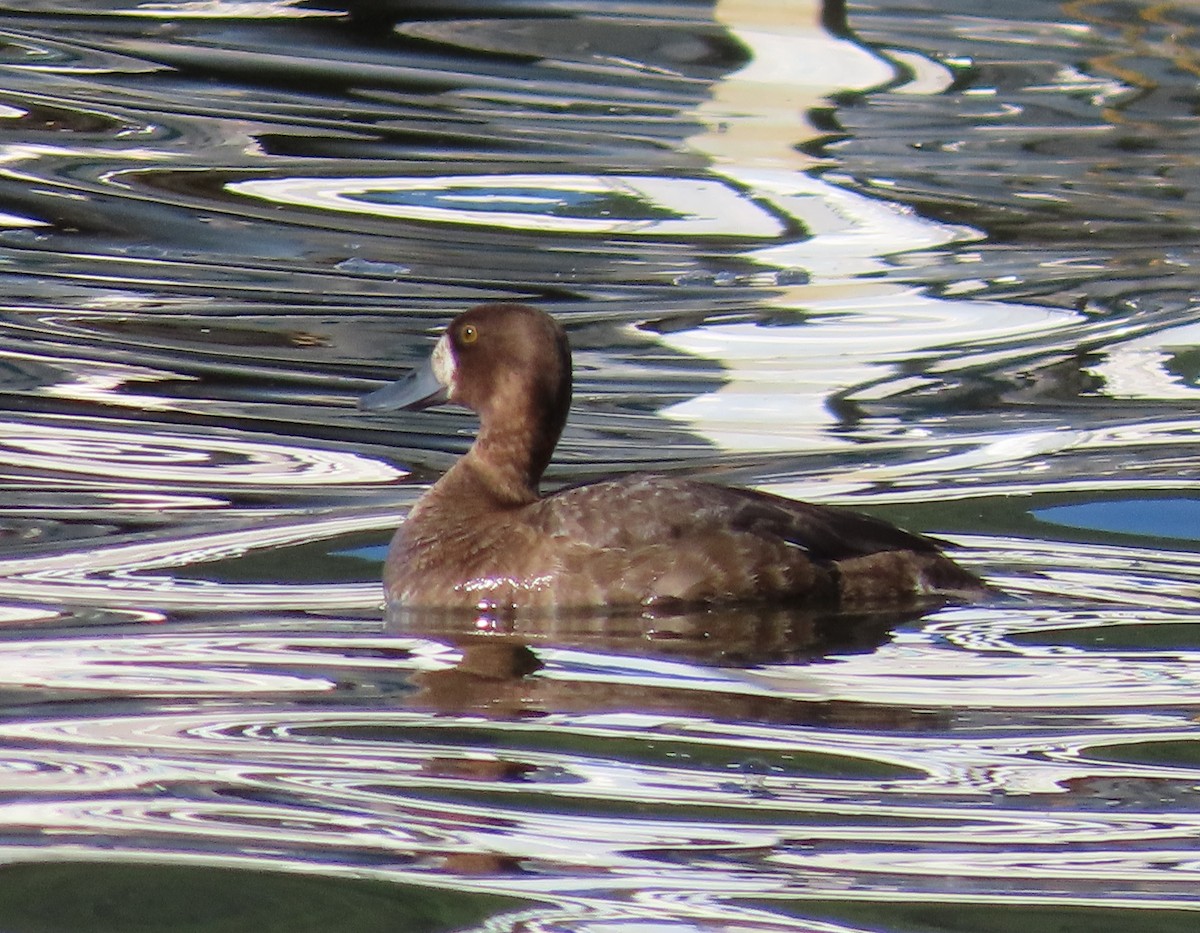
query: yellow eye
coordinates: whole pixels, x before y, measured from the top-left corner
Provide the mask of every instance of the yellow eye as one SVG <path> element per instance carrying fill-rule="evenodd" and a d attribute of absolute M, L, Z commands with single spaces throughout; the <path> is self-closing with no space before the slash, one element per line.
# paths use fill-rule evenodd
<path fill-rule="evenodd" d="M 473 325 L 468 324 L 462 327 L 459 333 L 460 342 L 464 344 L 473 344 L 478 338 L 479 334 L 477 328 Z"/>

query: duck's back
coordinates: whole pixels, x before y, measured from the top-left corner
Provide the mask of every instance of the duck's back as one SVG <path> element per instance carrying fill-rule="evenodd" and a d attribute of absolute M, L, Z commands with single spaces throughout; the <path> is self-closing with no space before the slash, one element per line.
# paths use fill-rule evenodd
<path fill-rule="evenodd" d="M 854 606 L 898 603 L 936 594 L 979 592 L 979 580 L 943 556 L 932 541 L 852 511 L 803 503 L 761 493 L 666 477 L 638 475 L 564 490 L 513 509 L 475 509 L 460 499 L 424 504 L 397 533 L 389 560 L 389 598 L 407 605 L 549 609 L 765 601 Z"/>

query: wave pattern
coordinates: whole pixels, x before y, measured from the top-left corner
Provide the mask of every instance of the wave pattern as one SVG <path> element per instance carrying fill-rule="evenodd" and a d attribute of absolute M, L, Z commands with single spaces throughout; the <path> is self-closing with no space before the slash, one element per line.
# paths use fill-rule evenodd
<path fill-rule="evenodd" d="M 0 9 L 0 396 L 0 928 L 180 929 L 176 904 L 207 911 L 208 928 L 569 931 L 745 929 L 837 933 L 895 930 L 1195 928 L 1200 818 L 1200 564 L 1196 559 L 1198 354 L 1195 11 L 1181 4 L 928 5 L 700 4 L 355 0 L 345 6 L 291 2 L 27 3 Z M 577 353 L 576 405 L 549 479 L 554 485 L 649 466 L 854 506 L 939 536 L 1003 593 L 985 605 L 855 618 L 756 610 L 529 622 L 384 616 L 377 576 L 389 533 L 426 484 L 470 441 L 470 417 L 447 411 L 385 419 L 356 412 L 355 398 L 419 359 L 452 311 L 492 298 L 539 301 L 563 319 Z"/>

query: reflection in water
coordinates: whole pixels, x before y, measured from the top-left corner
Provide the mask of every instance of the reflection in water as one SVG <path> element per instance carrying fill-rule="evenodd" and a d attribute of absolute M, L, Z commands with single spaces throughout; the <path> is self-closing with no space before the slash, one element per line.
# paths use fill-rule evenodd
<path fill-rule="evenodd" d="M 0 436 L 0 837 L 7 865 L 0 926 L 100 930 L 70 906 L 121 905 L 112 928 L 176 924 L 170 897 L 146 897 L 137 880 L 208 905 L 227 929 L 299 928 L 304 922 L 387 929 L 976 930 L 1002 923 L 1045 930 L 1195 926 L 1200 566 L 1193 552 L 1198 386 L 1193 9 L 1181 4 L 988 7 L 969 0 L 908 9 L 727 0 L 712 5 L 362 1 L 344 11 L 291 2 L 9 4 L 0 56 L 0 383 L 8 412 Z M 854 506 L 945 537 L 1006 595 L 989 604 L 856 619 L 761 611 L 529 621 L 380 616 L 379 552 L 406 508 L 472 436 L 466 414 L 371 420 L 352 408 L 359 394 L 425 356 L 435 333 L 462 306 L 505 296 L 550 305 L 570 331 L 577 359 L 576 406 L 550 479 L 558 485 L 645 465 Z"/>
<path fill-rule="evenodd" d="M 52 473 L 82 474 L 95 478 L 119 478 L 127 483 L 184 484 L 220 487 L 230 485 L 283 486 L 370 483 L 388 482 L 404 475 L 400 470 L 351 454 L 207 435 L 168 434 L 165 429 L 150 437 L 130 424 L 124 432 L 112 428 L 78 428 L 79 418 L 67 424 L 60 420 L 44 424 L 28 423 L 0 426 L 0 467 L 40 470 Z"/>
<path fill-rule="evenodd" d="M 420 178 L 309 178 L 235 182 L 227 187 L 236 193 L 291 205 L 396 218 L 521 230 L 583 234 L 678 236 L 775 237 L 784 232 L 783 223 L 727 186 L 708 180 L 607 175 L 587 176 L 509 174 Z"/>
<path fill-rule="evenodd" d="M 1175 703 L 1131 717 L 1121 683 L 1111 684 L 1109 709 L 1077 705 L 1105 688 L 1066 681 L 1051 652 L 1029 654 L 1030 683 L 1021 688 L 991 680 L 992 709 L 968 693 L 941 714 L 927 708 L 976 677 L 962 665 L 981 651 L 1003 658 L 1019 646 L 995 632 L 992 645 L 956 644 L 952 633 L 978 631 L 987 611 L 958 610 L 933 625 L 925 664 L 919 639 L 899 636 L 889 665 L 881 653 L 846 656 L 830 665 L 749 672 L 577 650 L 546 651 L 540 671 L 522 651 L 466 650 L 459 660 L 419 639 L 364 637 L 346 628 L 340 638 L 253 634 L 215 639 L 208 635 L 95 640 L 79 652 L 95 656 L 91 689 L 107 687 L 105 709 L 0 725 L 0 739 L 23 750 L 9 755 L 3 791 L 20 797 L 21 818 L 54 828 L 60 846 L 101 833 L 169 851 L 184 845 L 243 852 L 283 867 L 304 858 L 391 871 L 397 879 L 468 877 L 490 856 L 484 875 L 508 893 L 542 897 L 549 882 L 563 896 L 580 885 L 617 894 L 633 880 L 655 901 L 682 885 L 711 892 L 711 911 L 754 877 L 759 894 L 773 898 L 843 894 L 847 879 L 866 893 L 886 875 L 909 878 L 893 895 L 897 900 L 960 893 L 961 878 L 975 876 L 992 895 L 1076 887 L 1082 904 L 1095 896 L 1090 884 L 1134 883 L 1163 905 L 1185 900 L 1195 877 L 1186 864 L 1195 822 L 1186 815 L 1196 774 L 1188 759 L 1196 729 Z M 131 706 L 145 685 L 107 676 L 105 667 L 138 667 L 168 651 L 192 672 L 208 671 L 209 698 L 184 692 L 158 716 Z M 1012 731 L 1013 690 L 1039 690 L 1036 722 Z M 259 701 L 229 697 L 237 671 L 260 672 Z M 881 687 L 877 666 L 906 673 L 911 699 Z M 1158 868 L 1129 854 L 1150 845 Z M 331 701 L 283 704 L 305 692 Z M 765 852 L 774 868 L 764 876 L 756 865 Z M 1053 621 L 1043 619 L 1040 638 L 1052 638 Z M 1087 846 L 1087 865 L 1072 850 Z M 950 856 L 966 861 L 950 873 Z M 405 677 L 420 689 L 410 698 Z"/>
<path fill-rule="evenodd" d="M 612 614 L 573 613 L 500 615 L 490 612 L 418 611 L 390 604 L 386 614 L 387 631 L 447 641 L 465 650 L 487 646 L 507 645 L 526 652 L 530 646 L 568 647 L 637 656 L 685 659 L 698 663 L 747 666 L 776 661 L 795 661 L 840 652 L 872 649 L 886 639 L 893 626 L 920 618 L 928 609 L 911 608 L 855 614 L 805 609 L 750 606 L 719 607 Z"/>
<path fill-rule="evenodd" d="M 159 929 L 253 929 L 266 933 L 294 931 L 295 916 L 303 916 L 317 928 L 351 928 L 358 931 L 436 931 L 458 929 L 485 919 L 494 913 L 521 904 L 511 899 L 463 891 L 447 892 L 351 877 L 314 879 L 299 863 L 286 872 L 249 865 L 218 868 L 190 865 L 183 859 L 173 864 L 148 864 L 138 861 L 93 863 L 75 858 L 61 864 L 7 864 L 0 875 L 6 894 L 0 900 L 0 921 L 9 929 L 86 929 L 94 933 L 117 933 L 137 927 Z"/>

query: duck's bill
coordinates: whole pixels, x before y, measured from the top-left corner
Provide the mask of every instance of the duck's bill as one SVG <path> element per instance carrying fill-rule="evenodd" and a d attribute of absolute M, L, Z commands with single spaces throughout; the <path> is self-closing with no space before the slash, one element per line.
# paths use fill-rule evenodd
<path fill-rule="evenodd" d="M 440 382 L 431 363 L 427 361 L 405 377 L 363 397 L 359 402 L 359 409 L 370 411 L 382 411 L 402 409 L 419 409 L 448 401 L 447 387 Z"/>

